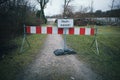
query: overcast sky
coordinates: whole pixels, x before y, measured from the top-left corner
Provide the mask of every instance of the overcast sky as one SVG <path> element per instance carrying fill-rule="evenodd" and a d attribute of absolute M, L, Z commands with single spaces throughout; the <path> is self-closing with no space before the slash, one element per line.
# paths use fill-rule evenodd
<path fill-rule="evenodd" d="M 62 8 L 64 0 L 49 0 L 49 2 L 46 7 L 45 10 L 45 15 L 48 16 L 59 14 L 61 14 L 63 12 L 63 8 Z M 112 0 L 94 0 L 92 1 L 94 2 L 93 5 L 94 11 L 99 10 L 105 11 L 110 9 L 110 7 Z M 75 7 L 76 11 L 77 10 L 79 9 L 81 5 L 86 7 L 91 5 L 91 2 L 92 0 L 73 0 L 75 1 L 71 2 L 71 5 Z M 36 3 L 35 0 L 31 0 L 33 1 L 31 2 L 35 4 Z M 36 4 L 37 6 L 36 7 L 40 9 L 39 7 L 40 6 Z"/>

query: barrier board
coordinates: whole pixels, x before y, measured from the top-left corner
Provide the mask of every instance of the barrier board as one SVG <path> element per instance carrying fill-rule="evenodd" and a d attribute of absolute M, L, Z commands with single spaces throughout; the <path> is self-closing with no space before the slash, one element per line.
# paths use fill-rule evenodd
<path fill-rule="evenodd" d="M 65 34 L 65 29 L 63 28 L 53 27 L 49 26 L 47 27 L 33 26 L 27 26 L 26 29 L 26 33 L 35 34 Z M 75 28 L 70 28 L 66 29 L 66 34 L 73 35 L 94 35 L 95 33 L 95 32 L 94 28 L 85 28 L 73 27 Z"/>
<path fill-rule="evenodd" d="M 22 43 L 22 44 L 20 52 L 24 51 L 23 50 L 23 47 L 25 42 L 25 40 L 30 48 L 30 45 L 27 39 L 26 34 L 26 33 L 29 34 L 63 34 L 67 35 L 65 34 L 72 35 L 85 35 L 94 36 L 94 39 L 91 45 L 91 48 L 95 42 L 96 46 L 96 50 L 99 55 L 99 52 L 97 40 L 96 35 L 97 37 L 97 28 L 85 28 L 77 27 L 67 28 L 55 27 L 49 26 L 45 27 L 37 26 L 25 26 L 24 24 L 24 37 Z M 64 41 L 66 42 L 66 38 Z"/>

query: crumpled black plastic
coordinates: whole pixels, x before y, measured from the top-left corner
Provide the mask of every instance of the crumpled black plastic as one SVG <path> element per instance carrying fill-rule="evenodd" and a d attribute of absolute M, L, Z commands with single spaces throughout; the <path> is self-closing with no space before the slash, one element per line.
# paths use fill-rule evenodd
<path fill-rule="evenodd" d="M 54 53 L 56 56 L 68 54 L 76 54 L 76 52 L 74 50 L 70 49 L 58 49 L 54 51 Z"/>

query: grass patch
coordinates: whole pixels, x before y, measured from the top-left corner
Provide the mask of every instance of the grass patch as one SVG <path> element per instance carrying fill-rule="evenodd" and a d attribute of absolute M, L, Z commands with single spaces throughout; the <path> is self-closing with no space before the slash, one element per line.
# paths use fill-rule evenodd
<path fill-rule="evenodd" d="M 85 62 L 89 65 L 90 65 L 91 69 L 95 71 L 97 73 L 102 77 L 102 80 L 120 80 L 120 68 L 119 70 L 120 64 L 120 41 L 119 43 L 120 39 L 120 27 L 111 27 L 109 26 L 105 27 L 99 26 L 97 39 L 98 39 L 98 42 L 100 53 L 99 55 L 94 53 L 90 48 L 90 46 L 93 40 L 94 36 L 83 36 L 71 35 L 67 35 L 67 39 L 68 45 L 69 46 L 79 53 L 77 54 L 79 59 Z"/>
<path fill-rule="evenodd" d="M 39 53 L 41 45 L 42 45 L 46 37 L 46 35 L 31 35 L 27 36 L 28 40 L 30 43 L 31 47 L 27 50 L 22 53 L 19 53 L 22 41 L 22 37 L 19 37 L 9 42 L 10 43 L 12 42 L 13 44 L 13 42 L 19 47 L 17 48 L 4 57 L 4 59 L 0 61 L 0 80 L 15 80 L 17 73 L 18 75 L 20 71 L 24 70 L 26 66 L 32 62 L 32 60 L 34 60 L 36 55 Z"/>

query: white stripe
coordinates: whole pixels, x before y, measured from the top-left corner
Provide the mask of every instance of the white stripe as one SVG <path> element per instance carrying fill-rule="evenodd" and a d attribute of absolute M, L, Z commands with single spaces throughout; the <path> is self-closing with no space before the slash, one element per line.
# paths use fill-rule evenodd
<path fill-rule="evenodd" d="M 76 27 L 74 29 L 74 33 L 75 35 L 79 35 L 80 33 L 80 28 Z"/>
<path fill-rule="evenodd" d="M 32 26 L 30 28 L 31 32 L 29 33 L 36 33 L 36 27 Z"/>
<path fill-rule="evenodd" d="M 85 28 L 85 35 L 90 35 L 91 28 Z"/>
<path fill-rule="evenodd" d="M 58 28 L 56 27 L 52 27 L 52 34 L 58 34 Z"/>
<path fill-rule="evenodd" d="M 47 34 L 47 27 L 41 27 L 41 33 L 43 34 Z"/>

